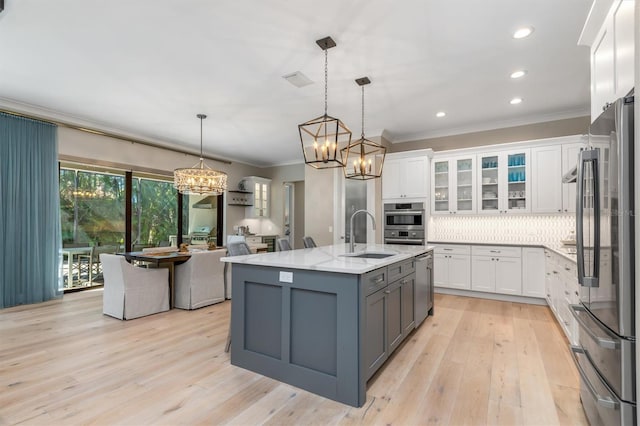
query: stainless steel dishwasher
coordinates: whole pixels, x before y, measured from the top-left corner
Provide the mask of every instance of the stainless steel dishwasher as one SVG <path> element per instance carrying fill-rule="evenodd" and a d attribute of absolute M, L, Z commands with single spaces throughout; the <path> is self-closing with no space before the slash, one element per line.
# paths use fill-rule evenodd
<path fill-rule="evenodd" d="M 415 295 L 414 303 L 415 325 L 417 328 L 429 314 L 433 315 L 434 290 L 433 283 L 433 251 L 416 258 L 416 272 Z"/>

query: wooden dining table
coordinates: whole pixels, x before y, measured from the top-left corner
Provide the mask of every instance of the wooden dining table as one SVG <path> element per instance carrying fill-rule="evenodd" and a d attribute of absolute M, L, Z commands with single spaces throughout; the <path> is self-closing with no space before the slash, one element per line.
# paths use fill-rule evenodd
<path fill-rule="evenodd" d="M 146 262 L 154 264 L 159 267 L 167 267 L 169 270 L 169 304 L 170 308 L 173 308 L 175 299 L 174 295 L 175 265 L 183 263 L 190 259 L 192 253 L 186 252 L 147 252 L 138 251 L 134 252 L 118 253 L 124 256 L 129 262 L 133 261 Z"/>

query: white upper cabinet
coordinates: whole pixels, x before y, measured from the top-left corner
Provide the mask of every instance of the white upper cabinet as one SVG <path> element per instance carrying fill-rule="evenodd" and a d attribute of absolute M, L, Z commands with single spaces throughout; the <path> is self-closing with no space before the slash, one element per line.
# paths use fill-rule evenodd
<path fill-rule="evenodd" d="M 476 180 L 475 155 L 469 155 L 465 156 L 448 158 L 439 158 L 433 160 L 432 190 L 432 199 L 431 206 L 432 214 L 436 215 L 443 214 L 474 214 L 476 211 Z"/>
<path fill-rule="evenodd" d="M 429 160 L 427 156 L 396 158 L 390 154 L 386 156 L 383 168 L 382 183 L 382 198 L 386 200 L 399 199 L 423 199 L 428 197 L 428 185 L 427 183 L 429 166 Z"/>
<path fill-rule="evenodd" d="M 600 115 L 606 105 L 627 94 L 634 86 L 634 52 L 635 47 L 634 36 L 634 0 L 613 0 L 612 5 L 610 0 L 595 0 L 579 41 L 580 45 L 587 45 L 591 47 L 591 117 L 592 121 Z M 610 9 L 604 10 L 611 3 Z"/>
<path fill-rule="evenodd" d="M 262 218 L 269 217 L 270 213 L 270 191 L 271 179 L 253 176 L 243 179 L 245 189 L 253 192 L 253 205 L 246 207 L 246 212 L 245 216 L 248 218 Z"/>
<path fill-rule="evenodd" d="M 557 213 L 562 212 L 563 204 L 562 183 L 562 147 L 559 145 L 552 145 L 548 146 L 531 148 L 532 180 L 532 197 L 531 204 L 533 213 Z"/>
<path fill-rule="evenodd" d="M 525 213 L 531 212 L 530 197 L 531 189 L 530 164 L 530 149 L 524 148 L 515 150 L 510 150 L 478 155 L 478 205 L 477 209 L 478 213 L 489 214 Z"/>

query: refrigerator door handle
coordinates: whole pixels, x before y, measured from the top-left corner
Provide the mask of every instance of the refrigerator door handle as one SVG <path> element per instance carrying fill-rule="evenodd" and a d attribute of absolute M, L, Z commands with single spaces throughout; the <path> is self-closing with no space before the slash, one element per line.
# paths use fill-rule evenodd
<path fill-rule="evenodd" d="M 603 396 L 597 393 L 597 391 L 594 387 L 589 380 L 580 363 L 577 358 L 577 354 L 582 354 L 586 355 L 584 349 L 581 347 L 571 345 L 570 348 L 571 348 L 572 356 L 577 367 L 583 383 L 584 383 L 596 402 L 600 405 L 608 409 L 617 410 L 620 404 L 618 402 L 607 396 Z"/>
<path fill-rule="evenodd" d="M 587 287 L 599 287 L 600 241 L 600 193 L 599 170 L 599 150 L 595 149 L 580 151 L 579 161 L 577 201 L 576 234 L 578 278 L 580 285 Z M 592 275 L 588 275 L 585 270 L 584 241 L 584 203 L 585 185 L 584 166 L 589 163 L 591 164 L 591 175 L 592 189 L 591 193 L 593 216 L 593 256 L 592 260 L 593 270 Z"/>
<path fill-rule="evenodd" d="M 620 343 L 612 339 L 604 338 L 597 335 L 582 318 L 578 312 L 582 312 L 586 314 L 586 309 L 580 305 L 573 305 L 569 305 L 571 313 L 579 325 L 581 330 L 583 330 L 601 347 L 605 349 L 618 350 L 620 347 Z"/>
<path fill-rule="evenodd" d="M 584 164 L 585 162 L 582 156 L 582 150 L 578 156 L 577 173 L 576 209 L 576 242 L 578 283 L 583 286 L 584 276 L 584 198 Z"/>

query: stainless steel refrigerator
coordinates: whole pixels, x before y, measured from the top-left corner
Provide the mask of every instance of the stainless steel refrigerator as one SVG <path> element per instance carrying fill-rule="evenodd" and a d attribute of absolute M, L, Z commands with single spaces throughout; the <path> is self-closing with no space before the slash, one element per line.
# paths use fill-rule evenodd
<path fill-rule="evenodd" d="M 590 126 L 588 148 L 579 154 L 576 228 L 578 280 L 580 284 L 580 304 L 571 307 L 579 327 L 579 346 L 571 347 L 581 378 L 581 401 L 591 425 L 636 425 L 635 357 L 636 333 L 635 329 L 634 200 L 634 96 L 630 95 L 611 104 Z"/>

